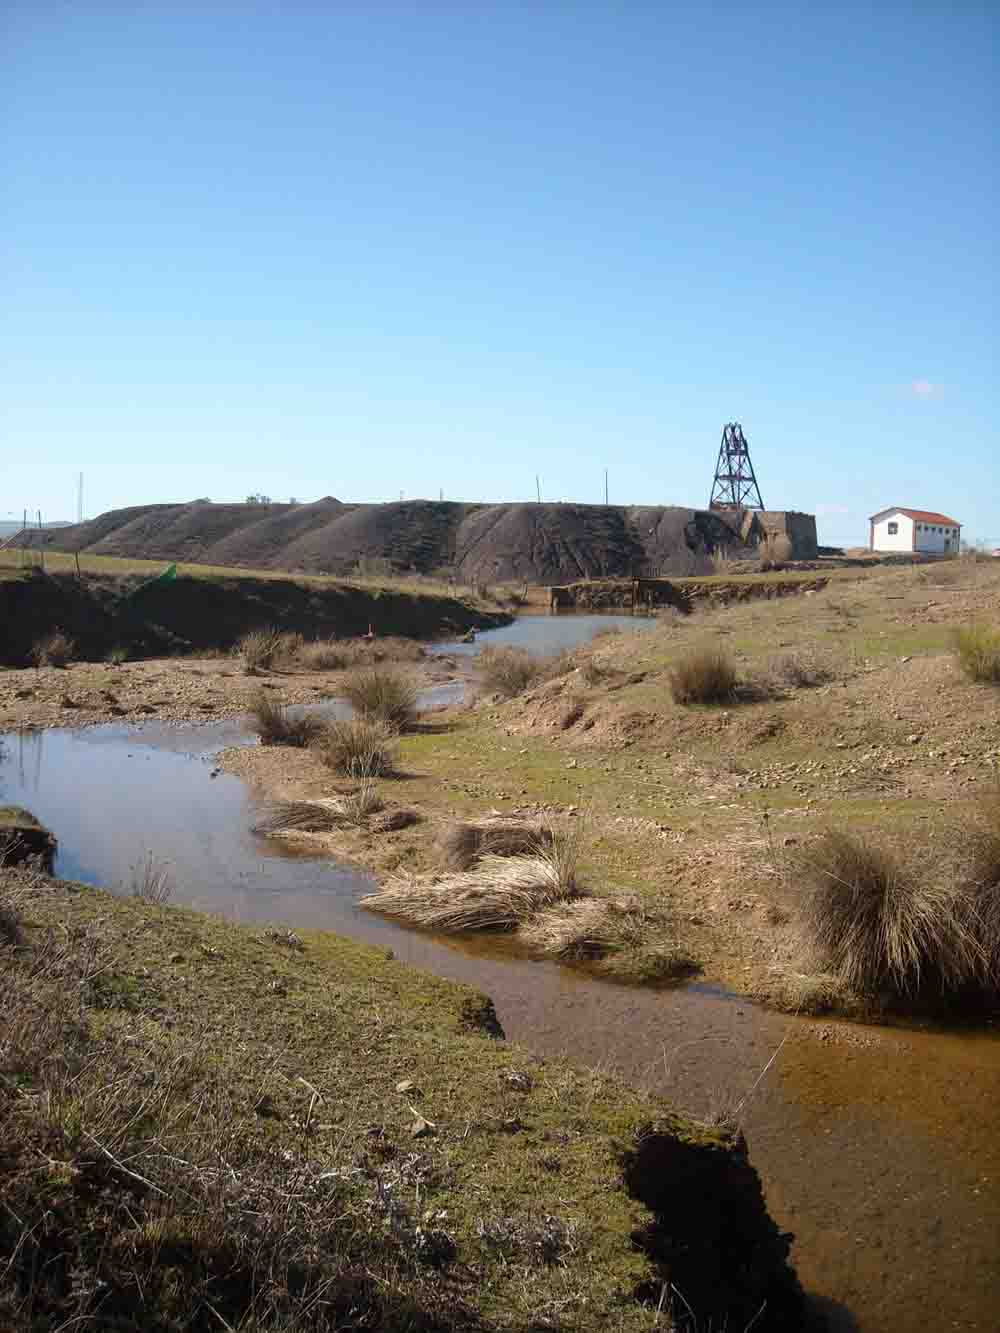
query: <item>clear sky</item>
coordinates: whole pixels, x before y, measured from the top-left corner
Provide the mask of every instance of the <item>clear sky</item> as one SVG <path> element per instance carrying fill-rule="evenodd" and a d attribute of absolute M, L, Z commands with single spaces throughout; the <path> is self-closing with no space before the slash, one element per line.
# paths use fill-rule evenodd
<path fill-rule="evenodd" d="M 544 499 L 600 502 L 608 466 L 612 502 L 706 504 L 723 423 L 743 422 L 767 507 L 816 511 L 826 541 L 864 542 L 867 515 L 894 502 L 941 510 L 964 523 L 966 537 L 1000 539 L 997 361 L 997 6 L 889 0 L 879 4 L 459 3 L 103 3 L 6 0 L 0 71 L 4 205 L 0 520 L 40 508 L 46 518 L 74 518 L 77 471 L 84 471 L 86 514 L 134 502 L 269 495 L 374 500 L 420 496 L 470 500 L 534 499 L 537 472 Z"/>

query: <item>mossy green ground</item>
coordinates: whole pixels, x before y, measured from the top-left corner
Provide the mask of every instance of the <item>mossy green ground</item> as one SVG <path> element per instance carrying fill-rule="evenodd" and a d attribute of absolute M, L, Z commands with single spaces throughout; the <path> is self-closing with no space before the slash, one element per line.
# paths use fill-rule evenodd
<path fill-rule="evenodd" d="M 453 1242 L 456 1252 L 442 1272 L 427 1270 L 412 1278 L 413 1304 L 441 1318 L 391 1326 L 648 1330 L 653 1315 L 635 1293 L 653 1291 L 659 1271 L 631 1239 L 652 1215 L 623 1186 L 623 1154 L 635 1150 L 637 1129 L 656 1121 L 659 1133 L 714 1156 L 732 1151 L 719 1133 L 674 1116 L 664 1104 L 625 1089 L 598 1073 L 535 1058 L 484 1033 L 491 1006 L 475 992 L 403 966 L 378 950 L 325 934 L 304 932 L 301 939 L 65 883 L 33 879 L 17 891 L 26 944 L 3 962 L 12 983 L 17 959 L 30 970 L 30 950 L 54 939 L 79 941 L 99 960 L 84 991 L 64 995 L 65 1022 L 85 1024 L 96 1062 L 116 1054 L 107 1081 L 124 1090 L 133 1054 L 143 1088 L 165 1078 L 178 1060 L 188 1061 L 183 1090 L 142 1113 L 145 1139 L 169 1141 L 171 1120 L 206 1110 L 219 1083 L 226 1087 L 225 1141 L 246 1137 L 261 1153 L 285 1155 L 290 1176 L 301 1161 L 355 1183 L 346 1207 L 363 1209 L 365 1196 L 395 1190 L 400 1247 L 414 1243 L 415 1229 Z M 108 1097 L 81 1090 L 68 1101 L 42 1093 L 43 1087 L 0 1041 L 0 1112 L 25 1131 L 55 1115 L 59 1147 L 47 1147 L 52 1170 L 35 1177 L 32 1216 L 65 1206 L 65 1188 L 83 1169 L 74 1157 L 101 1139 Z M 0 1197 L 18 1217 L 25 1204 L 0 1170 Z M 128 1159 L 143 1178 L 156 1173 L 139 1154 Z M 676 1199 L 675 1231 L 683 1238 L 685 1203 Z M 18 1301 L 9 1289 L 0 1308 L 10 1318 Z M 429 1122 L 426 1136 L 413 1137 L 419 1116 Z M 221 1133 L 206 1112 L 207 1137 Z"/>

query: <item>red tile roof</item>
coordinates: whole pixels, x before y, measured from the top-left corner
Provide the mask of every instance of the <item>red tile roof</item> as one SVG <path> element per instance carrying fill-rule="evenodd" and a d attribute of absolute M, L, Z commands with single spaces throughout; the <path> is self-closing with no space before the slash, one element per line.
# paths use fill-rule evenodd
<path fill-rule="evenodd" d="M 937 512 L 920 510 L 897 506 L 882 511 L 872 518 L 880 517 L 883 513 L 900 512 L 919 522 L 947 526 L 960 527 L 961 525 L 955 520 Z"/>

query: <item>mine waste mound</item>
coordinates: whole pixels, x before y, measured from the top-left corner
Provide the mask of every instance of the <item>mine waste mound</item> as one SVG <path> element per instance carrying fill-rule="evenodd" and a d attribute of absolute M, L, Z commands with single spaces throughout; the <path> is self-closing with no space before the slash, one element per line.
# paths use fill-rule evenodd
<path fill-rule="evenodd" d="M 683 575 L 699 572 L 710 553 L 739 546 L 739 537 L 719 513 L 673 506 L 634 507 L 522 503 L 482 505 L 417 500 L 355 506 L 327 497 L 309 504 L 217 504 L 206 502 L 146 505 L 114 510 L 83 523 L 30 533 L 26 544 L 60 552 L 332 575 L 417 573 L 453 577 L 464 583 L 518 582 L 549 584 L 592 578 Z"/>

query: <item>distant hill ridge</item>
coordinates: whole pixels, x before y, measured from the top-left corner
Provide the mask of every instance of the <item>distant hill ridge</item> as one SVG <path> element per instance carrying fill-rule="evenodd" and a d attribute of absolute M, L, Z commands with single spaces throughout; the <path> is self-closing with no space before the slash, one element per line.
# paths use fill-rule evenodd
<path fill-rule="evenodd" d="M 420 500 L 354 505 L 329 496 L 308 504 L 216 504 L 204 501 L 143 505 L 110 511 L 84 523 L 31 534 L 31 545 L 59 551 L 347 576 L 358 569 L 448 573 L 467 583 L 509 581 L 550 584 L 585 578 L 691 573 L 714 550 L 738 545 L 738 537 L 718 513 L 672 506 L 612 506 L 565 504 L 473 504 Z"/>

